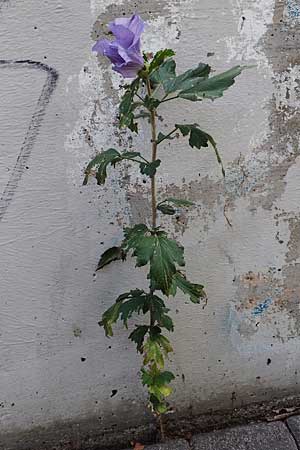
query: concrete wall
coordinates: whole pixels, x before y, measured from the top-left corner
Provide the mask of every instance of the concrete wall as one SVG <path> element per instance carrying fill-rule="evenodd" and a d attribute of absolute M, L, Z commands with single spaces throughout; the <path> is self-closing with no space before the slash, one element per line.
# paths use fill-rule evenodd
<path fill-rule="evenodd" d="M 149 421 L 145 393 L 138 380 L 140 361 L 125 332 L 119 327 L 113 340 L 106 340 L 96 321 L 118 294 L 133 286 L 143 286 L 144 271 L 133 271 L 133 264 L 117 263 L 96 276 L 94 269 L 101 251 L 121 241 L 123 225 L 146 220 L 149 210 L 148 183 L 143 184 L 137 168 L 128 166 L 126 180 L 120 180 L 117 170 L 113 171 L 105 189 L 92 184 L 82 188 L 83 167 L 94 153 L 112 144 L 121 148 L 142 148 L 149 135 L 146 125 L 139 139 L 115 128 L 118 78 L 103 60 L 99 61 L 91 53 L 91 46 L 103 23 L 114 17 L 137 11 L 150 23 L 144 37 L 144 48 L 154 51 L 169 46 L 176 48 L 179 69 L 183 70 L 204 60 L 220 71 L 234 64 L 256 64 L 256 68 L 244 72 L 233 89 L 219 102 L 192 105 L 188 102 L 166 108 L 167 118 L 161 125 L 163 131 L 180 118 L 201 123 L 217 140 L 227 168 L 227 178 L 223 181 L 212 152 L 192 150 L 181 142 L 173 142 L 161 151 L 163 180 L 159 179 L 159 193 L 180 194 L 196 202 L 197 207 L 179 218 L 165 221 L 170 231 L 185 245 L 188 271 L 192 278 L 205 283 L 209 301 L 205 309 L 188 303 L 179 297 L 170 301 L 177 332 L 172 336 L 175 352 L 171 364 L 178 376 L 172 401 L 176 411 L 197 413 L 298 393 L 300 313 L 300 239 L 299 78 L 300 9 L 295 0 L 123 0 L 0 0 L 0 99 L 0 190 L 1 303 L 0 326 L 0 428 L 3 443 L 7 434 L 50 426 L 87 422 L 100 432 L 140 425 Z M 11 449 L 18 438 L 11 437 Z"/>

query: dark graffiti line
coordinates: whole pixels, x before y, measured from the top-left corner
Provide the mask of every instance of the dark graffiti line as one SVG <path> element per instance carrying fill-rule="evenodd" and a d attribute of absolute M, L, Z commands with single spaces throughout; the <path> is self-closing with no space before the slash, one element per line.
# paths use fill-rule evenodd
<path fill-rule="evenodd" d="M 42 70 L 47 74 L 47 78 L 45 82 L 27 131 L 15 165 L 11 173 L 10 178 L 0 198 L 0 222 L 5 214 L 9 205 L 11 202 L 15 193 L 19 182 L 25 169 L 33 147 L 40 128 L 47 105 L 54 90 L 57 84 L 58 76 L 58 72 L 53 68 L 43 63 L 29 60 L 19 60 L 15 61 L 7 60 L 0 60 L 0 68 L 3 67 L 15 69 L 19 68 L 34 69 Z"/>

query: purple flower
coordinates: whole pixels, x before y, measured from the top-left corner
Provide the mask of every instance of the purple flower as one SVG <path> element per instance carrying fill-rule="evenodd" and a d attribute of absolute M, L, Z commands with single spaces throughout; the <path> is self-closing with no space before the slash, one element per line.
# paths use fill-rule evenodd
<path fill-rule="evenodd" d="M 92 50 L 109 58 L 113 65 L 113 70 L 121 74 L 125 78 L 134 78 L 144 65 L 144 61 L 141 54 L 140 43 L 140 37 L 146 25 L 139 15 L 134 15 L 130 18 L 118 18 L 109 23 L 109 29 L 114 35 L 116 39 L 112 41 L 105 39 L 101 39 L 93 46 Z"/>

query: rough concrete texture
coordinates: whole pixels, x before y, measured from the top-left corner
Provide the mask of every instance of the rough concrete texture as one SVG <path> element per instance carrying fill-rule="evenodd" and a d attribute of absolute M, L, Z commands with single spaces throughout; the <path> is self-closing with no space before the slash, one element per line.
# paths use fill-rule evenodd
<path fill-rule="evenodd" d="M 200 123 L 217 141 L 227 169 L 227 177 L 223 180 L 211 151 L 193 151 L 183 143 L 173 141 L 161 151 L 163 177 L 158 177 L 160 195 L 180 195 L 196 202 L 196 208 L 164 223 L 186 248 L 187 268 L 191 278 L 205 284 L 209 300 L 206 309 L 188 303 L 181 297 L 170 301 L 177 332 L 171 337 L 175 352 L 170 365 L 177 375 L 172 405 L 177 413 L 193 415 L 299 393 L 300 333 L 299 285 L 300 269 L 300 184 L 299 9 L 293 0 L 144 0 L 137 2 L 130 0 L 11 0 L 0 2 L 0 40 L 1 44 L 0 79 L 1 106 L 0 115 L 0 221 L 0 274 L 1 296 L 0 334 L 0 423 L 1 443 L 9 434 L 11 447 L 24 447 L 23 440 L 10 438 L 39 428 L 41 435 L 58 424 L 71 430 L 71 440 L 82 443 L 82 435 L 88 436 L 89 424 L 101 434 L 147 424 L 151 420 L 146 404 L 146 394 L 139 381 L 139 359 L 121 326 L 109 342 L 97 325 L 98 318 L 119 294 L 132 287 L 142 287 L 144 271 L 133 271 L 133 264 L 116 263 L 95 276 L 94 270 L 101 251 L 120 242 L 123 226 L 137 221 L 147 221 L 149 184 L 143 183 L 136 167 L 126 166 L 126 177 L 120 180 L 118 170 L 113 170 L 104 189 L 92 184 L 82 189 L 83 168 L 90 157 L 109 146 L 149 151 L 144 144 L 149 135 L 146 122 L 140 137 L 117 131 L 115 124 L 119 79 L 106 62 L 91 55 L 91 46 L 109 19 L 137 11 L 150 23 L 144 37 L 144 48 L 152 51 L 171 46 L 176 50 L 179 70 L 184 70 L 200 61 L 208 61 L 219 71 L 236 64 L 255 64 L 255 68 L 245 71 L 231 91 L 220 101 L 205 104 L 175 103 L 160 125 L 163 132 L 180 119 Z M 76 435 L 77 423 L 87 432 Z"/>
<path fill-rule="evenodd" d="M 192 438 L 191 445 L 191 450 L 298 450 L 294 440 L 285 424 L 281 422 L 277 422 L 272 424 L 256 424 L 242 427 L 238 427 L 230 430 L 220 431 L 208 434 L 199 435 Z"/>
<path fill-rule="evenodd" d="M 294 437 L 298 445 L 299 448 L 300 446 L 300 416 L 294 416 L 296 417 L 291 417 L 287 420 L 287 424 L 290 431 Z"/>

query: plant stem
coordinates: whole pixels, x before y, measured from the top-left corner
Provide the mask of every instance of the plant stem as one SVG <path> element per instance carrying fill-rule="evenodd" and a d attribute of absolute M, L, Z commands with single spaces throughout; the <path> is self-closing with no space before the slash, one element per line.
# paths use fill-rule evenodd
<path fill-rule="evenodd" d="M 179 98 L 179 97 L 177 94 L 176 96 L 168 98 L 166 97 L 161 100 L 161 104 L 162 103 L 173 100 Z"/>
<path fill-rule="evenodd" d="M 165 140 L 169 138 L 172 134 L 178 130 L 177 126 L 176 128 L 175 128 L 169 133 L 159 140 L 157 141 L 157 145 L 158 145 Z"/>
<path fill-rule="evenodd" d="M 161 441 L 164 442 L 165 438 L 164 430 L 163 419 L 162 415 L 159 415 L 158 417 L 160 429 Z"/>
<path fill-rule="evenodd" d="M 152 149 L 152 162 L 156 161 L 157 155 L 157 144 L 156 117 L 156 113 L 155 109 L 151 109 L 150 112 L 151 135 Z M 152 220 L 152 228 L 155 229 L 157 224 L 157 212 L 156 189 L 156 185 L 155 174 L 151 178 L 151 198 Z M 152 95 L 152 90 L 150 81 L 147 76 L 146 81 L 147 92 L 149 97 Z M 155 324 L 155 320 L 152 308 L 151 306 L 150 311 L 150 327 L 153 327 Z M 150 288 L 150 294 L 153 294 L 154 290 L 153 288 Z"/>
<path fill-rule="evenodd" d="M 150 114 L 150 120 L 152 136 L 151 143 L 152 141 L 152 162 L 156 161 L 157 157 L 157 142 L 156 119 L 156 113 L 155 109 L 151 109 Z M 151 177 L 151 194 L 152 216 L 152 228 L 155 229 L 157 225 L 157 219 L 156 188 L 156 184 L 155 175 Z M 148 95 L 151 96 L 152 92 L 151 84 L 149 78 L 147 78 L 146 83 Z"/>

